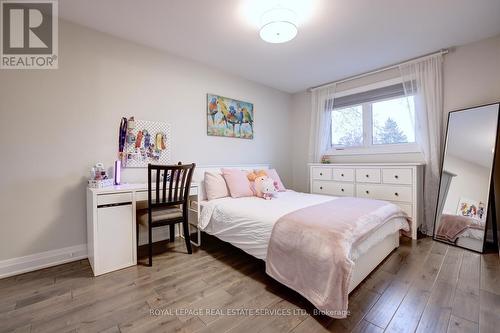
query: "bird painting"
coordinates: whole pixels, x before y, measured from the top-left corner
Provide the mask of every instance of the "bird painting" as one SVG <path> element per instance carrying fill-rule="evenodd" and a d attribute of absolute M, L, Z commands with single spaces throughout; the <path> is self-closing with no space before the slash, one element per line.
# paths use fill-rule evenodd
<path fill-rule="evenodd" d="M 238 124 L 239 126 L 239 135 L 241 138 L 242 132 L 242 126 L 247 123 L 250 127 L 251 131 L 253 131 L 253 120 L 251 115 L 246 107 L 240 107 L 240 105 L 238 102 L 237 106 L 237 110 L 232 104 L 229 108 L 229 112 L 233 119 L 234 118 L 231 123 L 233 124 L 233 132 L 235 132 L 235 125 Z"/>
<path fill-rule="evenodd" d="M 252 132 L 253 132 L 253 112 L 254 111 L 250 112 L 247 106 L 241 104 L 241 103 L 237 103 L 238 111 L 239 111 L 241 115 L 241 123 L 248 123 L 250 127 Z"/>
<path fill-rule="evenodd" d="M 213 136 L 218 136 L 253 139 L 253 133 L 254 113 L 253 104 L 217 95 L 207 94 L 207 134 Z"/>
<path fill-rule="evenodd" d="M 233 129 L 235 121 L 234 117 L 230 112 L 228 108 L 227 104 L 223 97 L 217 97 L 217 102 L 218 110 L 221 114 L 222 120 L 226 127 L 231 123 L 233 124 Z"/>
<path fill-rule="evenodd" d="M 216 115 L 218 111 L 217 100 L 215 97 L 212 97 L 208 103 L 208 114 L 211 118 L 212 120 L 212 124 L 216 125 L 215 124 L 215 115 Z"/>

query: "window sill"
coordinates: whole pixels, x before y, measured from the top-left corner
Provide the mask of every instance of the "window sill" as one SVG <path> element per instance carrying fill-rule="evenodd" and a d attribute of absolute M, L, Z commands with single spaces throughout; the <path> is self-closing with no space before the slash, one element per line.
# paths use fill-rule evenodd
<path fill-rule="evenodd" d="M 417 144 L 395 144 L 393 145 L 384 145 L 379 147 L 375 146 L 367 147 L 347 148 L 343 149 L 331 149 L 326 152 L 325 151 L 325 155 L 336 156 L 341 156 L 346 155 L 350 156 L 355 155 L 366 155 L 389 154 L 410 154 L 421 153 L 421 150 Z"/>

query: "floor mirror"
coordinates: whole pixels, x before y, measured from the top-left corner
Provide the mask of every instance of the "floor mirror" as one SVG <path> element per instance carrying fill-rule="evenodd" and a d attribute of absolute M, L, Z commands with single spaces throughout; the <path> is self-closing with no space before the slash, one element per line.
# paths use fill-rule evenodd
<path fill-rule="evenodd" d="M 497 142 L 500 104 L 496 103 L 462 110 L 454 111 L 449 113 L 444 153 L 442 162 L 440 186 L 434 228 L 434 239 L 479 252 L 483 252 L 486 234 L 487 224 L 491 224 L 491 220 L 496 218 L 493 212 L 494 202 L 491 184 L 494 167 L 495 154 Z"/>

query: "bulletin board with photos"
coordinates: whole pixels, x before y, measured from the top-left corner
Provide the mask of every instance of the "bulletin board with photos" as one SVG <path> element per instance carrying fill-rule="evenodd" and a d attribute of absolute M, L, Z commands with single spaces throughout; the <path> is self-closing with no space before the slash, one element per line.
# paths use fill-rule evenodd
<path fill-rule="evenodd" d="M 130 118 L 127 124 L 127 132 L 126 141 L 124 149 L 124 166 L 130 168 L 136 168 L 147 167 L 148 163 L 159 164 L 169 164 L 171 152 L 171 128 L 168 123 Z"/>

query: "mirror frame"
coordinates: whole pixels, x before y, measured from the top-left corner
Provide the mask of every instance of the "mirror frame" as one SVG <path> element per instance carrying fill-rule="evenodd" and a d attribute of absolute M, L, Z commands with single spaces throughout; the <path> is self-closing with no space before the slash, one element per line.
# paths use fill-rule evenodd
<path fill-rule="evenodd" d="M 485 249 L 488 226 L 488 218 L 492 218 L 492 226 L 496 226 L 496 210 L 495 203 L 494 184 L 493 184 L 496 165 L 497 150 L 500 146 L 499 142 L 500 138 L 499 134 L 500 128 L 500 102 L 486 104 L 469 107 L 448 112 L 444 143 L 443 149 L 441 155 L 441 161 L 439 177 L 439 183 L 434 217 L 433 240 L 449 245 L 461 248 L 478 253 L 484 253 Z M 491 165 L 487 208 L 483 238 L 482 251 L 478 251 L 445 241 L 436 238 L 438 209 L 439 209 L 439 193 L 441 189 L 442 181 L 442 176 L 447 145 L 448 143 L 448 137 L 450 118 L 453 113 L 468 111 L 478 108 L 490 106 L 494 106 L 495 104 L 497 107 L 497 123 L 495 144 L 495 148 Z"/>

